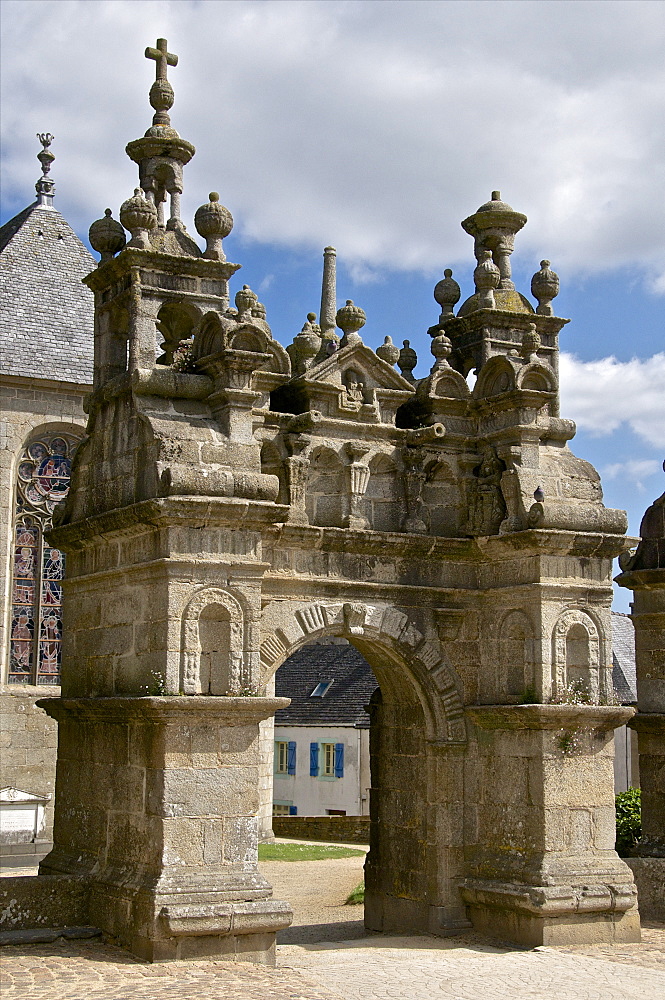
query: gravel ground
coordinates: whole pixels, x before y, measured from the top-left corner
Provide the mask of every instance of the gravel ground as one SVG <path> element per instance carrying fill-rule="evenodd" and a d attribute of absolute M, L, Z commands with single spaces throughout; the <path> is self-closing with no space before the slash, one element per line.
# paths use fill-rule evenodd
<path fill-rule="evenodd" d="M 273 887 L 274 898 L 290 901 L 294 911 L 293 925 L 278 934 L 278 944 L 301 944 L 325 941 L 355 940 L 364 936 L 363 905 L 345 905 L 346 896 L 363 880 L 364 855 L 346 858 L 301 862 L 261 862 L 259 868 Z"/>

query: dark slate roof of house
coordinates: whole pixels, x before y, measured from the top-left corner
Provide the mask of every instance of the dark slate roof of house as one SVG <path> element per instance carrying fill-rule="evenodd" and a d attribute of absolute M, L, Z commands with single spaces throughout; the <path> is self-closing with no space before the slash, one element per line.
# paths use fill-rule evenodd
<path fill-rule="evenodd" d="M 611 612 L 612 630 L 613 666 L 613 684 L 621 703 L 632 703 L 637 701 L 635 650 L 635 638 L 633 622 L 628 615 L 616 612 Z"/>
<path fill-rule="evenodd" d="M 96 266 L 96 262 L 58 210 L 34 202 L 0 228 L 0 313 L 2 317 L 2 331 L 0 337 L 0 372 L 13 375 L 30 376 L 84 384 L 92 384 L 93 348 L 93 294 L 80 280 Z"/>
<path fill-rule="evenodd" d="M 303 647 L 284 662 L 276 673 L 276 696 L 291 698 L 291 706 L 276 712 L 275 725 L 350 725 L 361 727 L 369 727 L 369 717 L 364 709 L 378 685 L 370 666 L 361 654 L 351 644 L 331 645 L 316 644 Z M 323 697 L 311 698 L 311 693 L 319 682 L 331 680 L 334 682 Z"/>

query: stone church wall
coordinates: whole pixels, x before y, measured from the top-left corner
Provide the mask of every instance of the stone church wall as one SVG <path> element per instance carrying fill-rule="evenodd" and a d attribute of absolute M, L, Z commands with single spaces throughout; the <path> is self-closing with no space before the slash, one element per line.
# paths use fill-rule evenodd
<path fill-rule="evenodd" d="M 0 383 L 0 682 L 0 788 L 13 788 L 39 795 L 54 795 L 57 724 L 34 704 L 39 698 L 60 696 L 59 687 L 7 684 L 9 626 L 11 619 L 12 533 L 14 519 L 16 463 L 26 442 L 38 429 L 60 429 L 82 434 L 86 421 L 82 403 L 89 386 L 35 378 L 3 377 Z M 47 851 L 52 838 L 53 798 L 45 806 L 46 826 L 37 844 L 0 844 L 0 855 L 32 854 L 31 860 Z"/>

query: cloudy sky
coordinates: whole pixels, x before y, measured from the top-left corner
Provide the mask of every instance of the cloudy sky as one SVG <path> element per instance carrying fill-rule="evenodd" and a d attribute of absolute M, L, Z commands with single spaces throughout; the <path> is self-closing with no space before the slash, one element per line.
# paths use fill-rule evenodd
<path fill-rule="evenodd" d="M 142 51 L 162 35 L 181 61 L 170 73 L 176 94 L 172 123 L 198 150 L 186 171 L 185 220 L 216 189 L 237 223 L 226 243 L 228 257 L 243 264 L 239 277 L 260 293 L 276 337 L 288 344 L 319 300 L 320 249 L 331 243 L 339 249 L 339 299 L 352 298 L 367 311 L 366 342 L 376 347 L 388 332 L 397 343 L 408 337 L 419 352 L 418 375 L 430 368 L 428 328 L 438 316 L 430 291 L 446 265 L 452 267 L 465 295 L 472 293 L 473 243 L 458 225 L 496 190 L 530 221 L 518 238 L 512 266 L 518 287 L 525 293 L 542 256 L 549 258 L 562 279 L 556 312 L 573 320 L 562 334 L 562 412 L 579 424 L 572 448 L 602 471 L 607 505 L 628 508 L 633 534 L 645 507 L 665 486 L 660 466 L 665 453 L 665 220 L 662 213 L 665 184 L 665 5 L 661 2 L 585 0 L 455 0 L 70 0 L 3 0 L 2 222 L 29 203 L 38 174 L 36 131 L 54 132 L 56 205 L 82 237 L 108 205 L 116 212 L 136 184 L 135 167 L 123 153 L 126 142 L 141 135 L 151 122 L 147 94 L 155 70 Z"/>

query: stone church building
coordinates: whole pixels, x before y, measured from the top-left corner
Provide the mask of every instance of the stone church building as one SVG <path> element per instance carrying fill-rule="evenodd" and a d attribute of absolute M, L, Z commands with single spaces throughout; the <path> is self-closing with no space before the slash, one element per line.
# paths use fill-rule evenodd
<path fill-rule="evenodd" d="M 51 839 L 56 747 L 56 724 L 34 705 L 37 698 L 59 693 L 61 650 L 61 581 L 65 555 L 47 543 L 44 532 L 50 527 L 53 509 L 68 488 L 72 456 L 84 433 L 87 418 L 82 403 L 92 387 L 93 353 L 93 295 L 81 280 L 96 263 L 54 204 L 55 185 L 49 174 L 54 156 L 50 149 L 51 135 L 40 136 L 42 175 L 36 183 L 36 200 L 0 229 L 0 308 L 3 325 L 0 340 L 0 457 L 0 732 L 0 854 L 21 857 L 43 854 Z"/>
<path fill-rule="evenodd" d="M 374 931 L 452 934 L 468 928 L 525 945 L 640 940 L 634 870 L 614 852 L 613 731 L 636 714 L 613 698 L 611 644 L 612 559 L 628 549 L 625 512 L 604 507 L 599 475 L 569 448 L 576 426 L 559 411 L 558 334 L 567 321 L 553 314 L 559 281 L 545 259 L 531 280 L 532 303 L 512 282 L 510 258 L 526 218 L 495 193 L 461 224 L 473 241 L 475 293 L 464 302 L 449 269 L 433 291 L 440 310 L 429 330 L 433 360 L 429 376 L 415 380 L 416 352 L 386 340 L 374 350 L 361 338 L 366 314 L 351 301 L 335 310 L 334 250 L 325 250 L 322 306 L 286 349 L 273 338 L 265 309 L 251 289 L 236 281 L 222 244 L 234 221 L 214 191 L 195 213 L 196 242 L 180 215 L 185 168 L 196 149 L 170 125 L 174 95 L 166 70 L 178 62 L 162 38 L 145 55 L 156 62 L 152 125 L 125 150 L 138 169 L 139 184 L 114 221 L 110 211 L 90 227 L 90 243 L 101 258 L 94 268 L 78 243 L 86 287 L 94 297 L 94 360 L 86 432 L 68 466 L 82 426 L 80 411 L 35 414 L 21 436 L 18 503 L 12 612 L 5 618 L 15 647 L 9 676 L 53 682 L 63 639 L 61 698 L 40 699 L 40 707 L 59 724 L 54 844 L 35 880 L 12 879 L 3 889 L 21 900 L 21 926 L 92 924 L 149 961 L 214 954 L 260 962 L 274 962 L 276 933 L 292 920 L 288 901 L 276 900 L 256 861 L 269 726 L 288 700 L 274 696 L 274 673 L 287 658 L 314 641 L 344 638 L 368 660 L 379 686 L 370 699 L 370 849 L 365 868 L 365 925 Z M 665 547 L 662 505 L 655 504 L 641 550 L 623 565 L 625 584 L 643 589 L 638 689 L 652 785 L 662 769 L 662 684 L 649 665 L 662 663 Z M 45 239 L 47 203 L 28 210 L 25 241 Z M 643 860 L 651 872 L 663 842 L 653 820 Z M 82 385 L 58 379 L 58 398 L 80 405 Z M 662 797 L 648 793 L 654 817 Z"/>

